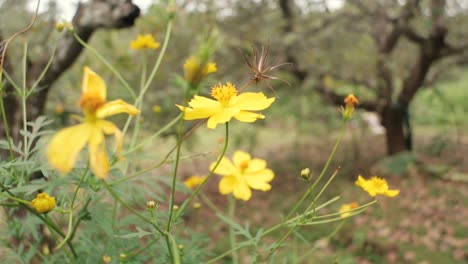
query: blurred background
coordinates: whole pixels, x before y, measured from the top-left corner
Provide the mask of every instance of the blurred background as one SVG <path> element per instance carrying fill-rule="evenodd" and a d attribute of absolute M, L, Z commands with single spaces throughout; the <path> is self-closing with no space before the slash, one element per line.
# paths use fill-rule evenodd
<path fill-rule="evenodd" d="M 213 59 L 219 70 L 207 79 L 201 94 L 208 95 L 210 85 L 230 81 L 241 87 L 253 77 L 243 56 L 253 57 L 253 48 L 269 47 L 268 65 L 291 62 L 270 73 L 283 81 L 272 80 L 250 87 L 250 91 L 262 91 L 268 95 L 278 97 L 272 108 L 265 110 L 266 119 L 251 125 L 232 122 L 232 136 L 228 153 L 241 149 L 266 160 L 276 174 L 272 191 L 265 193 L 255 192 L 252 201 L 239 204 L 240 218 L 249 217 L 253 224 L 275 223 L 284 214 L 302 192 L 305 184 L 300 178 L 300 170 L 308 166 L 316 177 L 326 161 L 342 124 L 338 109 L 347 93 L 354 93 L 360 100 L 355 117 L 350 124 L 331 168 L 341 167 L 337 180 L 324 199 L 340 195 L 342 202 L 356 201 L 363 203 L 369 198 L 353 185 L 357 175 L 378 175 L 387 179 L 392 187 L 402 190 L 396 199 L 384 199 L 363 214 L 352 218 L 337 235 L 330 239 L 318 239 L 329 234 L 334 227 L 306 228 L 296 235 L 297 243 L 291 246 L 301 263 L 407 263 L 468 263 L 468 138 L 465 131 L 468 127 L 468 1 L 462 0 L 216 0 L 177 0 L 173 33 L 161 66 L 144 101 L 142 116 L 143 134 L 149 136 L 180 113 L 174 105 L 182 102 L 183 92 L 178 80 L 183 74 L 183 62 L 211 37 L 217 38 Z M 142 61 L 152 68 L 158 52 L 143 53 L 129 49 L 129 43 L 139 34 L 152 34 L 159 43 L 163 41 L 168 18 L 167 1 L 132 1 L 142 11 L 135 24 L 118 29 L 106 28 L 96 30 L 89 39 L 89 44 L 98 50 L 135 88 L 139 86 Z M 132 102 L 129 94 L 107 67 L 90 52 L 84 51 L 50 86 L 41 113 L 53 118 L 56 129 L 72 122 L 69 115 L 80 112 L 77 101 L 81 92 L 82 67 L 87 64 L 107 80 L 109 98 L 120 98 Z M 55 32 L 55 22 L 70 20 L 77 11 L 77 1 L 43 1 L 37 20 L 31 30 L 17 39 L 9 48 L 7 72 L 20 81 L 22 71 L 14 66 L 22 58 L 23 43 L 28 42 L 28 62 L 31 66 L 49 56 L 64 33 Z M 222 146 L 224 132 L 220 129 L 213 131 L 202 127 L 187 141 L 185 155 L 205 153 L 183 163 L 182 178 L 207 173 L 207 167 Z M 0 5 L 0 41 L 24 27 L 33 15 L 36 1 L 18 0 L 1 0 Z M 160 160 L 173 145 L 174 135 L 173 131 L 153 141 L 132 158 L 142 167 Z M 224 235 L 195 216 L 186 219 L 194 229 L 209 235 L 214 242 Z M 162 182 L 170 169 L 169 165 L 136 180 L 141 181 L 155 178 Z M 221 205 L 226 202 L 217 193 L 217 182 L 209 183 L 206 193 Z M 216 217 L 203 207 L 198 213 L 215 222 Z M 213 243 L 209 246 L 215 250 L 224 246 Z M 302 256 L 311 248 L 317 248 L 310 255 Z M 125 1 L 102 0 L 121 4 Z"/>

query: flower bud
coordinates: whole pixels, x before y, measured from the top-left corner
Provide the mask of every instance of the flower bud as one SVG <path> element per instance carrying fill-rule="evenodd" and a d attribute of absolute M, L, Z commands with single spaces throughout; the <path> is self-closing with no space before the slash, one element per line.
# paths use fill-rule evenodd
<path fill-rule="evenodd" d="M 36 198 L 31 201 L 31 205 L 37 212 L 42 214 L 50 212 L 52 210 L 56 207 L 56 202 L 55 197 L 51 197 L 51 196 L 44 192 L 37 194 Z"/>
<path fill-rule="evenodd" d="M 311 177 L 311 173 L 309 168 L 305 168 L 301 170 L 301 176 L 304 180 L 309 181 Z"/>
<path fill-rule="evenodd" d="M 146 204 L 147 209 L 152 209 L 157 208 L 158 205 L 157 204 L 155 201 L 151 200 L 152 201 L 148 201 Z"/>

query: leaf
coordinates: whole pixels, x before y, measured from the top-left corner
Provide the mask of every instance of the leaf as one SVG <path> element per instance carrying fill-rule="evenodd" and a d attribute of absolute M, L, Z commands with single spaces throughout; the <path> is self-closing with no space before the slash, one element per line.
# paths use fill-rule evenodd
<path fill-rule="evenodd" d="M 152 232 L 148 232 L 143 230 L 139 227 L 136 227 L 136 228 L 138 232 L 132 233 L 125 235 L 113 235 L 116 237 L 127 239 L 134 238 L 136 237 L 141 238 L 148 235 L 153 235 L 153 233 Z"/>

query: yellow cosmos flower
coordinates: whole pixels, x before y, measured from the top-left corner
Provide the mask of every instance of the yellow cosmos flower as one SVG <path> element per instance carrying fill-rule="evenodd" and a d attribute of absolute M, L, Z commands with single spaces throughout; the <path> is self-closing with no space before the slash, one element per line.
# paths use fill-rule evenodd
<path fill-rule="evenodd" d="M 151 34 L 146 34 L 144 35 L 138 34 L 137 39 L 134 40 L 130 42 L 130 48 L 134 50 L 154 49 L 156 49 L 160 47 L 160 43 L 156 41 L 155 40 Z"/>
<path fill-rule="evenodd" d="M 80 104 L 85 116 L 82 123 L 74 126 L 63 129 L 55 134 L 48 146 L 47 153 L 49 163 L 55 168 L 64 173 L 71 171 L 77 159 L 79 153 L 88 143 L 89 159 L 91 170 L 98 178 L 106 178 L 110 167 L 105 148 L 105 135 L 114 135 L 117 144 L 117 154 L 120 154 L 123 141 L 123 133 L 111 122 L 104 120 L 105 117 L 121 113 L 126 113 L 130 115 L 135 115 L 139 113 L 138 109 L 121 100 L 117 100 L 106 102 L 106 93 L 107 89 L 104 80 L 89 68 L 85 66 L 82 88 L 82 95 L 80 100 Z"/>
<path fill-rule="evenodd" d="M 39 213 L 43 213 L 41 214 L 47 213 L 54 209 L 56 206 L 56 202 L 55 197 L 51 197 L 51 196 L 44 192 L 37 194 L 36 198 L 31 201 L 31 206 Z"/>
<path fill-rule="evenodd" d="M 386 180 L 375 176 L 372 177 L 368 180 L 364 179 L 360 174 L 355 184 L 360 187 L 364 190 L 369 193 L 370 196 L 374 197 L 377 195 L 383 195 L 389 197 L 394 197 L 398 195 L 399 194 L 399 190 L 389 190 L 388 184 L 387 184 Z"/>
<path fill-rule="evenodd" d="M 259 119 L 265 119 L 264 115 L 252 112 L 250 111 L 258 111 L 268 108 L 275 100 L 275 98 L 267 98 L 262 92 L 256 93 L 243 93 L 239 95 L 234 85 L 228 82 L 224 85 L 219 84 L 219 85 L 212 87 L 211 96 L 217 100 L 214 100 L 200 96 L 196 96 L 188 103 L 190 107 L 184 107 L 177 105 L 180 110 L 184 111 L 184 119 L 189 120 L 209 118 L 207 123 L 207 127 L 213 129 L 219 124 L 222 124 L 230 121 L 233 117 L 242 122 L 253 122 Z"/>
<path fill-rule="evenodd" d="M 241 151 L 236 151 L 233 156 L 233 162 L 224 157 L 222 159 L 220 163 L 214 172 L 215 173 L 224 176 L 219 184 L 219 193 L 226 195 L 232 192 L 235 198 L 247 201 L 251 198 L 252 194 L 251 189 L 264 191 L 268 191 L 272 188 L 269 183 L 274 179 L 274 172 L 266 167 L 266 161 L 259 159 L 252 159 L 249 154 Z M 215 163 L 210 164 L 210 170 L 214 169 Z"/>
<path fill-rule="evenodd" d="M 188 82 L 195 83 L 199 82 L 205 77 L 209 74 L 212 73 L 216 72 L 217 70 L 216 64 L 212 62 L 209 62 L 203 65 L 202 64 L 199 59 L 193 56 L 188 58 L 185 62 L 183 66 L 184 70 L 184 77 Z"/>
<path fill-rule="evenodd" d="M 344 218 L 350 216 L 351 212 L 350 211 L 358 207 L 358 203 L 356 202 L 351 202 L 353 203 L 344 204 L 340 207 L 339 212 L 341 217 Z"/>
<path fill-rule="evenodd" d="M 188 178 L 184 181 L 184 183 L 186 186 L 188 188 L 192 190 L 203 182 L 206 178 L 206 176 L 192 176 Z"/>

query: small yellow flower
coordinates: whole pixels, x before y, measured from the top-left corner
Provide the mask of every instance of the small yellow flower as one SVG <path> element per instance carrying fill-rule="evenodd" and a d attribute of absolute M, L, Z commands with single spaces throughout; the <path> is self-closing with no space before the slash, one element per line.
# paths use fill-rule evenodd
<path fill-rule="evenodd" d="M 230 121 L 233 117 L 242 122 L 253 122 L 259 119 L 264 119 L 266 116 L 250 111 L 258 111 L 268 108 L 275 100 L 275 98 L 267 98 L 262 92 L 256 93 L 243 93 L 239 95 L 234 85 L 228 82 L 224 85 L 219 84 L 219 85 L 212 87 L 211 96 L 217 100 L 214 100 L 200 96 L 196 96 L 188 103 L 190 107 L 177 106 L 180 110 L 184 111 L 184 119 L 189 120 L 209 118 L 207 123 L 207 127 L 213 129 L 219 124 L 222 124 Z"/>
<path fill-rule="evenodd" d="M 111 263 L 112 259 L 111 257 L 107 255 L 103 255 L 102 258 L 103 263 L 107 264 Z"/>
<path fill-rule="evenodd" d="M 31 201 L 31 205 L 37 212 L 42 214 L 47 213 L 54 209 L 56 206 L 56 201 L 55 197 L 53 197 L 44 192 L 37 194 L 36 198 Z"/>
<path fill-rule="evenodd" d="M 270 182 L 274 179 L 274 174 L 272 170 L 266 168 L 266 161 L 261 159 L 252 159 L 250 154 L 240 151 L 236 151 L 233 156 L 233 162 L 224 157 L 222 159 L 220 163 L 214 172 L 215 173 L 224 176 L 223 177 L 219 184 L 219 192 L 224 195 L 231 193 L 233 194 L 235 198 L 247 201 L 251 198 L 252 194 L 251 189 L 265 191 L 269 191 L 271 188 Z M 214 169 L 215 163 L 210 164 L 210 170 Z"/>
<path fill-rule="evenodd" d="M 134 40 L 130 42 L 130 45 L 131 49 L 136 50 L 152 49 L 156 49 L 160 47 L 160 43 L 156 41 L 155 40 L 151 34 L 146 34 L 144 35 L 138 34 L 137 39 Z"/>
<path fill-rule="evenodd" d="M 358 203 L 356 202 L 351 202 L 353 203 L 344 204 L 340 207 L 339 212 L 341 217 L 344 218 L 350 216 L 351 212 L 350 211 L 358 207 Z"/>
<path fill-rule="evenodd" d="M 185 180 L 184 183 L 186 186 L 188 188 L 192 190 L 202 183 L 206 178 L 206 176 L 191 176 Z"/>
<path fill-rule="evenodd" d="M 106 117 L 121 113 L 126 113 L 130 115 L 135 115 L 139 113 L 138 109 L 121 100 L 117 100 L 106 102 L 106 93 L 107 89 L 104 80 L 89 68 L 85 66 L 80 104 L 85 116 L 82 123 L 74 126 L 63 129 L 56 133 L 49 144 L 47 150 L 47 154 L 49 162 L 53 167 L 64 173 L 70 172 L 76 161 L 79 153 L 88 143 L 89 160 L 91 171 L 98 177 L 103 179 L 107 177 L 108 172 L 110 165 L 107 156 L 105 146 L 105 135 L 114 135 L 117 144 L 117 153 L 119 156 L 123 142 L 123 134 L 114 123 L 104 120 L 105 116 Z"/>
<path fill-rule="evenodd" d="M 160 113 L 162 109 L 160 105 L 154 105 L 152 109 L 154 113 Z"/>
<path fill-rule="evenodd" d="M 355 107 L 359 102 L 357 98 L 353 94 L 349 94 L 344 100 L 345 106 L 345 108 L 341 107 L 340 111 L 342 112 L 344 120 L 346 121 L 350 119 L 351 119 L 355 109 Z"/>
<path fill-rule="evenodd" d="M 364 190 L 369 193 L 370 196 L 374 197 L 377 195 L 383 195 L 389 197 L 394 197 L 398 195 L 399 194 L 399 190 L 389 190 L 388 184 L 387 184 L 386 180 L 375 176 L 372 177 L 368 180 L 364 179 L 360 174 L 355 184 L 360 187 Z"/>
<path fill-rule="evenodd" d="M 184 68 L 184 79 L 191 83 L 195 83 L 199 82 L 205 77 L 209 74 L 212 73 L 216 72 L 217 70 L 216 64 L 213 62 L 209 62 L 202 65 L 202 63 L 199 59 L 194 56 L 188 58 L 185 62 L 183 66 Z"/>
<path fill-rule="evenodd" d="M 196 209 L 200 209 L 202 205 L 200 202 L 196 202 L 193 204 L 193 208 Z"/>

